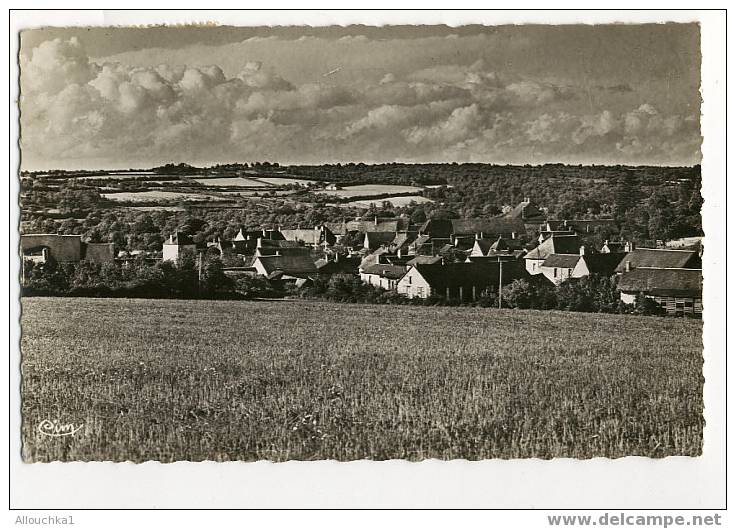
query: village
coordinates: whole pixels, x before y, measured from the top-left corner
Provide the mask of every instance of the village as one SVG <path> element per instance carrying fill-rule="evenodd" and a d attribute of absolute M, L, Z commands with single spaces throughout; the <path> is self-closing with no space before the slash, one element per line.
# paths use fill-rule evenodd
<path fill-rule="evenodd" d="M 415 300 L 435 298 L 460 304 L 474 302 L 487 292 L 497 292 L 499 306 L 504 306 L 500 294 L 505 286 L 523 280 L 557 286 L 565 282 L 590 276 L 615 278 L 621 303 L 632 304 L 643 298 L 651 299 L 665 314 L 698 317 L 702 314 L 702 237 L 690 237 L 668 241 L 657 241 L 656 247 L 638 247 L 633 241 L 607 240 L 597 247 L 589 242 L 589 236 L 602 228 L 616 232 L 616 222 L 612 219 L 548 219 L 543 208 L 530 199 L 526 199 L 500 216 L 464 219 L 431 218 L 420 224 L 403 217 L 344 220 L 305 227 L 264 226 L 259 229 L 241 229 L 231 241 L 220 237 L 197 243 L 185 229 L 168 234 L 160 252 L 117 249 L 114 243 L 86 242 L 81 235 L 21 234 L 22 261 L 38 265 L 52 260 L 59 263 L 110 263 L 124 268 L 135 260 L 178 263 L 185 258 L 196 262 L 201 280 L 203 262 L 214 260 L 227 263 L 221 270 L 229 279 L 248 277 L 259 278 L 278 288 L 301 289 L 320 279 L 338 275 L 357 277 L 365 284 Z"/>

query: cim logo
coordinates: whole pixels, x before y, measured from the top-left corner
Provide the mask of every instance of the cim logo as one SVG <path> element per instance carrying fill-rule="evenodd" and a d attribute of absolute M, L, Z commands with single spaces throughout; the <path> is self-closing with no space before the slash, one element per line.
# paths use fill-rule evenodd
<path fill-rule="evenodd" d="M 84 424 L 76 426 L 72 423 L 62 424 L 61 421 L 45 419 L 38 426 L 38 431 L 43 435 L 51 437 L 56 437 L 73 436 L 84 426 Z"/>

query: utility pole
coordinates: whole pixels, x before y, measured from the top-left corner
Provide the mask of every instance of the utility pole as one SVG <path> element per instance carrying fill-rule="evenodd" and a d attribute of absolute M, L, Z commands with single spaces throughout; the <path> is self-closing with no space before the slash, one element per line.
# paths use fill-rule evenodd
<path fill-rule="evenodd" d="M 499 267 L 499 284 L 498 303 L 499 309 L 502 308 L 502 263 L 503 265 L 500 255 L 498 259 Z"/>
<path fill-rule="evenodd" d="M 202 252 L 198 252 L 198 290 L 202 289 L 201 288 L 202 274 Z"/>

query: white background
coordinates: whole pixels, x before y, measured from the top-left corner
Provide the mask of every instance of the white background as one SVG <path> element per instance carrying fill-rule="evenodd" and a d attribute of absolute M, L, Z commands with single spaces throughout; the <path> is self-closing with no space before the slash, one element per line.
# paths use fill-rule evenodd
<path fill-rule="evenodd" d="M 9 310 L 10 410 L 9 441 L 11 482 L 10 505 L 14 508 L 427 508 L 555 509 L 573 508 L 638 509 L 653 508 L 684 509 L 699 508 L 716 509 L 725 507 L 726 321 L 726 166 L 725 13 L 716 11 L 625 11 L 524 11 L 449 11 L 171 12 L 113 12 L 109 11 L 61 12 L 15 12 L 11 14 L 9 48 L 10 66 L 9 253 Z M 20 459 L 18 282 L 17 235 L 17 66 L 17 30 L 46 25 L 127 25 L 149 23 L 215 22 L 232 25 L 427 24 L 460 24 L 652 22 L 700 20 L 702 27 L 703 75 L 702 96 L 704 228 L 706 235 L 704 270 L 705 413 L 706 417 L 704 456 L 697 458 L 673 457 L 661 460 L 633 457 L 610 460 L 527 460 L 468 462 L 464 461 L 386 462 L 193 463 L 159 464 L 68 463 L 24 464 Z M 159 512 L 79 512 L 73 518 L 78 527 L 114 527 L 174 525 L 183 526 L 220 526 L 219 517 L 244 524 L 280 522 L 326 526 L 406 525 L 419 520 L 416 512 L 344 513 L 279 513 L 209 512 L 205 513 Z M 497 522 L 504 526 L 547 527 L 546 512 L 485 512 L 425 513 L 424 524 L 459 525 L 468 516 L 475 523 Z M 70 512 L 8 511 L 8 525 L 19 515 L 63 514 Z"/>

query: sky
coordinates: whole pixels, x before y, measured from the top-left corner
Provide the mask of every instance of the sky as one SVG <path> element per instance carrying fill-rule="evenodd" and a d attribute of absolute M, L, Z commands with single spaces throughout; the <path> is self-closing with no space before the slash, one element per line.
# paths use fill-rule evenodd
<path fill-rule="evenodd" d="M 21 33 L 21 149 L 23 170 L 148 167 L 165 163 L 209 164 L 262 161 L 315 164 L 345 162 L 482 162 L 504 164 L 570 163 L 575 164 L 692 165 L 700 162 L 700 36 L 698 24 L 515 26 L 253 27 L 52 28 L 28 30 Z"/>

